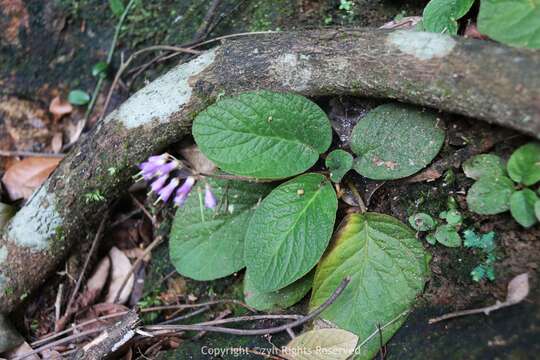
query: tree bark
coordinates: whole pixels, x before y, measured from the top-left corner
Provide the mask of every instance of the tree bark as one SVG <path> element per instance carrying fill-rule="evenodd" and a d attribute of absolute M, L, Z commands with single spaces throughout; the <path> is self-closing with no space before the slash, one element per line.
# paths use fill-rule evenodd
<path fill-rule="evenodd" d="M 540 138 L 540 52 L 510 48 L 490 42 L 420 32 L 367 30 L 329 30 L 255 35 L 228 42 L 172 70 L 136 93 L 95 128 L 73 148 L 47 182 L 38 189 L 27 203 L 14 217 L 0 238 L 0 311 L 9 312 L 30 292 L 36 289 L 61 262 L 73 246 L 91 232 L 106 207 L 128 187 L 139 163 L 149 155 L 160 151 L 189 133 L 193 118 L 220 95 L 233 95 L 244 91 L 260 89 L 294 92 L 308 96 L 339 95 L 356 95 L 395 99 L 472 117 L 510 128 Z M 99 192 L 106 200 L 89 203 L 85 194 Z"/>

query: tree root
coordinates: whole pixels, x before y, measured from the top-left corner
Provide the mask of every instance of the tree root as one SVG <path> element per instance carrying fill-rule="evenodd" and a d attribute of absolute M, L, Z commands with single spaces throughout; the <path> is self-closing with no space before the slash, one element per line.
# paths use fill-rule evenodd
<path fill-rule="evenodd" d="M 0 238 L 0 312 L 10 312 L 32 291 L 36 289 L 63 260 L 75 243 L 85 240 L 99 222 L 104 209 L 127 188 L 139 162 L 189 134 L 191 122 L 195 115 L 222 95 L 231 95 L 249 90 L 262 89 L 296 92 L 307 96 L 350 95 L 390 98 L 469 116 L 513 129 L 540 138 L 540 53 L 510 48 L 489 42 L 411 31 L 363 30 L 323 30 L 319 31 L 254 35 L 228 42 L 170 71 L 135 94 L 100 123 L 73 148 L 50 178 L 14 217 Z M 89 202 L 84 195 L 98 192 L 105 201 Z"/>

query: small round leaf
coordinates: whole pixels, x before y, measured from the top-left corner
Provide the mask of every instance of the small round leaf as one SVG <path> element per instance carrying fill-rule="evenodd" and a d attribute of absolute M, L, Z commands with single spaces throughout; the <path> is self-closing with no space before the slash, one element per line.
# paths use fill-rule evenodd
<path fill-rule="evenodd" d="M 403 104 L 392 103 L 379 106 L 367 114 L 354 128 L 351 139 L 351 147 L 354 153 L 359 156 L 354 161 L 354 169 L 360 174 L 371 179 L 380 180 L 403 178 L 412 175 L 429 164 L 438 153 L 444 141 L 444 131 L 438 127 L 437 115 L 431 111 Z"/>
<path fill-rule="evenodd" d="M 436 32 L 450 34 L 454 35 L 457 34 L 458 26 L 457 20 L 464 16 L 469 10 L 474 2 L 474 0 L 431 0 L 425 8 L 424 8 L 422 20 L 425 30 L 432 32 Z"/>
<path fill-rule="evenodd" d="M 457 247 L 461 246 L 462 240 L 455 227 L 451 225 L 441 225 L 437 227 L 434 235 L 436 240 L 443 245 L 447 247 Z"/>
<path fill-rule="evenodd" d="M 535 204 L 539 199 L 535 192 L 529 189 L 525 189 L 513 193 L 510 199 L 510 210 L 513 217 L 522 227 L 528 228 L 534 225 L 537 221 L 535 210 Z"/>
<path fill-rule="evenodd" d="M 332 235 L 337 209 L 337 197 L 331 183 L 321 174 L 308 173 L 295 178 L 275 188 L 262 202 L 255 212 L 249 224 L 245 239 L 245 258 L 247 270 L 256 288 L 262 292 L 274 291 L 288 286 L 308 273 L 316 264 L 324 252 Z"/>
<path fill-rule="evenodd" d="M 327 157 L 325 161 L 325 165 L 330 171 L 330 178 L 334 183 L 339 183 L 345 174 L 352 168 L 353 162 L 353 158 L 351 154 L 343 150 L 338 149 L 331 152 Z"/>
<path fill-rule="evenodd" d="M 72 90 L 68 95 L 68 100 L 71 104 L 80 106 L 85 105 L 90 102 L 90 95 L 84 91 L 80 90 L 76 89 L 78 90 Z"/>
<path fill-rule="evenodd" d="M 467 177 L 477 180 L 484 176 L 501 176 L 506 175 L 505 165 L 503 161 L 499 156 L 492 154 L 481 154 L 473 157 L 464 162 L 462 166 L 464 172 Z"/>
<path fill-rule="evenodd" d="M 522 146 L 512 153 L 507 165 L 509 176 L 516 182 L 529 186 L 533 185 L 540 180 L 540 143 L 529 143 Z"/>
<path fill-rule="evenodd" d="M 318 159 L 320 154 L 326 151 L 330 145 L 332 136 L 330 123 L 325 113 L 313 102 L 299 95 L 261 91 L 243 93 L 235 97 L 221 100 L 210 106 L 196 117 L 193 124 L 193 135 L 202 152 L 219 167 L 223 170 L 237 175 L 273 179 L 285 178 L 299 174 L 313 166 Z"/>
<path fill-rule="evenodd" d="M 425 213 L 418 213 L 409 217 L 409 222 L 412 227 L 417 231 L 426 231 L 431 230 L 435 227 L 436 223 L 434 219 L 429 215 Z"/>
<path fill-rule="evenodd" d="M 481 178 L 471 186 L 467 195 L 467 203 L 470 210 L 478 214 L 485 215 L 491 215 L 501 213 L 509 210 L 510 197 L 514 191 L 514 183 L 508 178 L 504 176 L 494 177 L 487 176 Z"/>
<path fill-rule="evenodd" d="M 105 77 L 108 67 L 108 63 L 104 61 L 100 61 L 93 66 L 92 71 L 92 75 L 95 77 L 99 76 L 101 77 Z"/>

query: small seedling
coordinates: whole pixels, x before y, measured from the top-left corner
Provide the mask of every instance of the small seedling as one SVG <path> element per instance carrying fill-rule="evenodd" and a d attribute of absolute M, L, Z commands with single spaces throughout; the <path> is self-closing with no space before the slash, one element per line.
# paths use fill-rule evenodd
<path fill-rule="evenodd" d="M 500 157 L 492 154 L 485 154 L 476 156 L 463 163 L 463 170 L 467 176 L 476 180 L 467 194 L 467 203 L 471 211 L 483 215 L 490 215 L 502 213 L 510 210 L 512 217 L 522 226 L 526 228 L 533 227 L 540 219 L 535 209 L 540 207 L 540 198 L 530 187 L 540 182 L 540 143 L 529 143 L 518 148 L 511 156 L 506 166 Z"/>
<path fill-rule="evenodd" d="M 88 204 L 94 202 L 100 202 L 105 200 L 105 197 L 101 194 L 100 190 L 94 190 L 94 191 L 84 194 L 85 202 Z"/>
<path fill-rule="evenodd" d="M 474 282 L 478 282 L 485 278 L 491 281 L 495 281 L 495 273 L 494 264 L 497 259 L 495 251 L 496 249 L 495 240 L 495 233 L 492 231 L 485 234 L 478 234 L 473 230 L 469 229 L 464 231 L 464 246 L 468 248 L 479 249 L 483 254 L 484 260 L 473 269 L 470 274 Z"/>

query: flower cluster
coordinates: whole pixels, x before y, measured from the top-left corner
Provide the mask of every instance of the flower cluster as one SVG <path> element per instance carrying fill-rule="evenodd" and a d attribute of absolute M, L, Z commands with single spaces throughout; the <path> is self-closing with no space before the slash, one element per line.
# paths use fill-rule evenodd
<path fill-rule="evenodd" d="M 183 206 L 196 182 L 196 178 L 189 172 L 180 172 L 185 169 L 181 161 L 166 153 L 163 154 L 149 157 L 147 160 L 139 165 L 140 172 L 137 177 L 139 180 L 143 179 L 150 182 L 151 192 L 157 193 L 158 197 L 157 202 L 161 201 L 166 202 L 174 195 L 173 201 L 176 206 Z M 205 188 L 204 203 L 205 207 L 213 209 L 217 204 L 217 200 L 211 190 L 209 185 L 205 183 Z M 186 180 L 181 184 L 182 179 Z"/>

